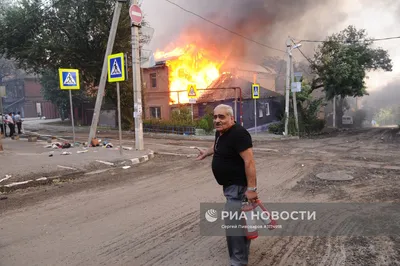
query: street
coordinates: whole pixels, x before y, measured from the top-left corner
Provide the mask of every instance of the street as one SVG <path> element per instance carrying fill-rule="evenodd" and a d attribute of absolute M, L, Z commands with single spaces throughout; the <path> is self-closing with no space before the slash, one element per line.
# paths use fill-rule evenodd
<path fill-rule="evenodd" d="M 155 158 L 146 163 L 127 170 L 115 169 L 100 174 L 51 185 L 20 190 L 6 195 L 8 199 L 0 201 L 0 265 L 177 265 L 227 265 L 228 260 L 225 237 L 201 237 L 199 230 L 199 209 L 202 202 L 224 202 L 222 191 L 215 181 L 211 171 L 211 158 L 196 162 L 193 157 L 187 156 L 197 154 L 191 146 L 208 147 L 213 142 L 205 141 L 184 141 L 146 138 L 146 147 L 156 152 Z M 343 132 L 321 138 L 255 144 L 255 155 L 260 199 L 264 202 L 376 202 L 397 201 L 400 195 L 398 178 L 400 170 L 399 151 L 400 136 L 397 129 L 385 128 Z M 311 237 L 260 237 L 252 242 L 250 265 L 396 265 L 400 263 L 400 239 L 396 237 L 385 238 L 347 237 L 323 238 Z M 350 181 L 323 182 L 315 177 L 319 172 L 346 170 L 355 177 Z M 165 155 L 166 152 L 180 155 Z"/>

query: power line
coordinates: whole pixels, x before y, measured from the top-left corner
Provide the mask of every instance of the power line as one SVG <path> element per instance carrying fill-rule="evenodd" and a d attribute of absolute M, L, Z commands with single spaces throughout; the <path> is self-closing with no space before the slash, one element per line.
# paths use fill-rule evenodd
<path fill-rule="evenodd" d="M 259 42 L 249 38 L 241 34 L 227 28 L 208 19 L 204 17 L 189 10 L 188 10 L 181 6 L 169 0 L 164 0 L 173 5 L 174 5 L 184 11 L 200 18 L 203 20 L 208 22 L 214 25 L 231 33 L 238 36 L 243 38 L 249 41 L 257 44 L 264 47 L 274 50 L 286 53 L 284 50 L 278 49 Z"/>
<path fill-rule="evenodd" d="M 304 54 L 303 51 L 299 48 L 301 47 L 297 47 L 297 48 L 305 59 L 311 64 L 313 64 L 313 61 Z M 292 38 L 291 41 L 294 43 L 292 44 L 296 44 Z"/>
<path fill-rule="evenodd" d="M 396 39 L 400 39 L 400 36 L 394 36 L 394 37 L 376 38 L 367 40 L 365 41 L 370 41 L 374 42 L 379 41 L 383 41 Z M 331 41 L 327 40 L 323 41 L 319 40 L 301 40 L 298 42 L 304 42 L 317 43 L 334 42 L 338 42 L 336 41 Z M 350 42 L 351 43 L 356 43 L 361 42 L 363 41 L 353 41 L 355 42 Z M 349 42 L 339 42 L 341 43 L 350 43 Z"/>

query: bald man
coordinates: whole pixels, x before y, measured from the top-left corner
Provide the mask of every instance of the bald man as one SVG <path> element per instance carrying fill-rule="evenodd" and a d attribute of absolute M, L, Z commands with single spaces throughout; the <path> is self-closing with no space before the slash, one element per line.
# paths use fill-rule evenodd
<path fill-rule="evenodd" d="M 212 166 L 212 170 L 217 183 L 223 187 L 223 192 L 228 204 L 235 205 L 240 207 L 241 203 L 247 199 L 249 202 L 253 202 L 258 198 L 256 185 L 256 173 L 255 164 L 252 147 L 253 147 L 251 135 L 245 128 L 235 122 L 232 107 L 220 104 L 214 110 L 214 125 L 216 130 L 215 141 L 211 148 L 204 150 L 199 149 L 200 152 L 197 159 L 202 160 L 208 156 L 213 155 Z M 243 266 L 248 264 L 249 253 L 250 249 L 250 242 L 244 234 L 236 236 L 227 234 L 226 238 L 230 259 L 231 266 Z"/>

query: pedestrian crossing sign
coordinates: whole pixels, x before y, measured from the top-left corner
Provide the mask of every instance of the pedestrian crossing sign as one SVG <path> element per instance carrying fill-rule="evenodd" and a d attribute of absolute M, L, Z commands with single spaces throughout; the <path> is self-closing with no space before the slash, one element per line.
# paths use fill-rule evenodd
<path fill-rule="evenodd" d="M 259 99 L 260 97 L 260 85 L 258 84 L 252 84 L 252 98 L 255 99 Z"/>
<path fill-rule="evenodd" d="M 126 76 L 125 75 L 125 69 L 124 54 L 122 53 L 118 53 L 120 54 L 115 54 L 108 56 L 108 81 L 111 82 L 116 82 L 125 81 Z"/>
<path fill-rule="evenodd" d="M 190 84 L 190 86 L 189 84 L 187 88 L 188 94 L 188 98 L 191 99 L 197 98 L 197 88 L 196 84 Z"/>
<path fill-rule="evenodd" d="M 77 69 L 61 69 L 60 67 L 59 72 L 60 84 L 60 88 L 63 90 L 79 90 L 80 88 L 79 70 Z"/>

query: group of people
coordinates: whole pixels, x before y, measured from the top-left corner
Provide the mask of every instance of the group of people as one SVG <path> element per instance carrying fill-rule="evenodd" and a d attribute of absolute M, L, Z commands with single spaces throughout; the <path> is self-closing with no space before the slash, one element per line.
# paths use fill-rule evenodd
<path fill-rule="evenodd" d="M 15 128 L 16 126 L 18 130 L 18 134 L 22 134 L 22 118 L 20 113 L 19 111 L 16 115 L 15 112 L 11 113 L 11 112 L 8 114 L 4 114 L 6 115 L 0 114 L 1 119 L 0 124 L 0 126 L 1 134 L 6 136 L 7 137 L 13 137 L 16 133 Z M 9 129 L 9 134 L 7 134 L 7 126 Z"/>

